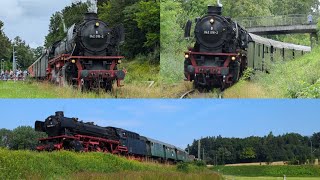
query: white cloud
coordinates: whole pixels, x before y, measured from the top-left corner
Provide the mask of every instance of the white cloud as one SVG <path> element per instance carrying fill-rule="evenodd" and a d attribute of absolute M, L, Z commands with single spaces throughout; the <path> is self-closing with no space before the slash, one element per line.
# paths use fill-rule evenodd
<path fill-rule="evenodd" d="M 29 46 L 32 48 L 36 48 L 40 46 L 41 46 L 45 45 L 43 43 L 41 44 L 35 42 L 31 42 L 30 44 L 29 42 Z"/>
<path fill-rule="evenodd" d="M 4 22 L 4 31 L 7 36 L 11 39 L 17 36 L 19 36 L 28 43 L 31 47 L 35 47 L 44 43 L 44 39 L 47 34 L 51 15 L 58 11 L 61 11 L 63 8 L 72 3 L 72 0 L 61 0 L 57 1 L 53 0 L 0 0 L 0 20 Z"/>
<path fill-rule="evenodd" d="M 18 0 L 1 0 L 0 9 L 0 18 L 2 19 L 15 20 L 22 16 L 23 12 L 23 9 L 21 5 L 19 5 Z"/>

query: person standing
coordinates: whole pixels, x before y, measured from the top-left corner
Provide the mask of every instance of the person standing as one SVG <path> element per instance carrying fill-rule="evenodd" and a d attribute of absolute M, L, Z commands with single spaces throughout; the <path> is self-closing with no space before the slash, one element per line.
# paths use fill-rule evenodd
<path fill-rule="evenodd" d="M 4 80 L 4 70 L 1 70 L 0 80 Z"/>
<path fill-rule="evenodd" d="M 28 71 L 26 70 L 24 70 L 23 75 L 23 80 L 25 81 L 27 77 Z"/>

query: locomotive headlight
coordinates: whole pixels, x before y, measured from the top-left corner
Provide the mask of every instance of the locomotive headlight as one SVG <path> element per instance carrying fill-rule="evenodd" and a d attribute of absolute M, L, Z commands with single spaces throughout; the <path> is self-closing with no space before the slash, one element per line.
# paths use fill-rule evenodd
<path fill-rule="evenodd" d="M 185 54 L 185 58 L 189 58 L 189 55 L 187 54 Z"/>
<path fill-rule="evenodd" d="M 118 64 L 121 64 L 123 62 L 120 60 L 118 60 Z"/>
<path fill-rule="evenodd" d="M 95 26 L 98 27 L 100 26 L 100 23 L 98 22 L 96 22 Z"/>
<path fill-rule="evenodd" d="M 73 59 L 71 61 L 73 64 L 77 61 Z"/>
<path fill-rule="evenodd" d="M 236 60 L 236 57 L 232 57 L 231 60 L 234 61 Z"/>
<path fill-rule="evenodd" d="M 213 19 L 214 18 L 210 19 L 210 23 L 212 24 L 216 21 Z"/>

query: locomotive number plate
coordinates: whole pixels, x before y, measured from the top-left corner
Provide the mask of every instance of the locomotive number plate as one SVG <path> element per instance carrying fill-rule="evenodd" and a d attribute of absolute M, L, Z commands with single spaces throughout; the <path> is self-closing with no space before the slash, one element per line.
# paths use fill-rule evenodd
<path fill-rule="evenodd" d="M 96 34 L 94 35 L 89 35 L 89 38 L 94 39 L 103 39 L 104 37 L 104 35 Z"/>
<path fill-rule="evenodd" d="M 217 31 L 204 31 L 204 34 L 211 35 L 218 35 L 220 33 Z"/>

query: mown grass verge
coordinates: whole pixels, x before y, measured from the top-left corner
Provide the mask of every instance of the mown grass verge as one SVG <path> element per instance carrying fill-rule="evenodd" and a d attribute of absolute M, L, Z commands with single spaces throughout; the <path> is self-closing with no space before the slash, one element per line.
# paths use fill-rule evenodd
<path fill-rule="evenodd" d="M 320 47 L 316 47 L 312 52 L 301 57 L 290 61 L 284 62 L 283 61 L 275 64 L 272 67 L 269 74 L 260 72 L 255 72 L 255 74 L 250 81 L 245 81 L 243 80 L 238 83 L 225 91 L 225 97 L 228 98 L 320 98 Z"/>
<path fill-rule="evenodd" d="M 221 173 L 225 175 L 241 176 L 250 177 L 265 177 L 263 176 L 272 177 L 282 177 L 285 175 L 288 177 L 320 177 L 320 166 L 309 166 L 305 165 L 307 166 L 221 166 L 213 167 L 212 170 Z"/>
<path fill-rule="evenodd" d="M 109 154 L 99 153 L 78 153 L 66 151 L 56 152 L 41 152 L 41 153 L 29 151 L 12 151 L 4 149 L 0 149 L 0 179 L 82 179 L 155 179 L 211 179 L 216 180 L 221 179 L 220 175 L 211 172 L 207 169 L 203 167 L 196 167 L 193 165 L 188 165 L 188 170 L 187 172 L 180 170 L 175 166 L 150 163 L 140 163 L 140 162 Z"/>

